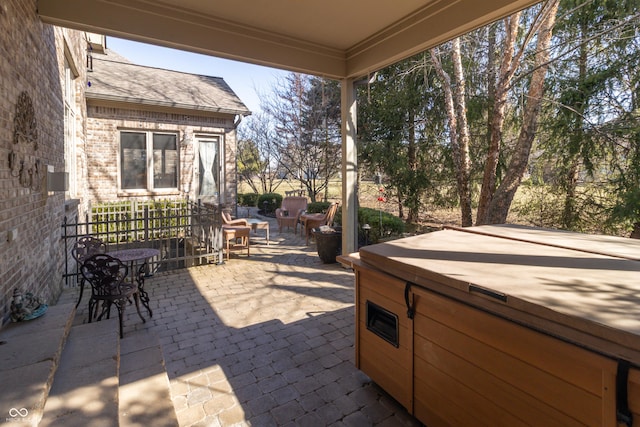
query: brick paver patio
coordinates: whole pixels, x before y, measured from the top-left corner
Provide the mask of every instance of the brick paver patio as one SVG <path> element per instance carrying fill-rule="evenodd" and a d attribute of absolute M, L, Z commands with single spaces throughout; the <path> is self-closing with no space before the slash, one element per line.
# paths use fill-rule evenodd
<path fill-rule="evenodd" d="M 267 246 L 259 235 L 253 241 L 250 257 L 239 253 L 223 265 L 209 265 L 159 274 L 149 279 L 146 286 L 150 294 L 154 317 L 143 324 L 132 309 L 128 309 L 124 335 L 144 332 L 156 334 L 160 341 L 171 386 L 171 392 L 180 426 L 415 426 L 420 424 L 354 366 L 354 274 L 337 264 L 322 264 L 315 251 L 315 243 L 305 247 L 304 239 L 289 232 L 278 233 L 276 225 L 272 225 L 271 245 Z"/>

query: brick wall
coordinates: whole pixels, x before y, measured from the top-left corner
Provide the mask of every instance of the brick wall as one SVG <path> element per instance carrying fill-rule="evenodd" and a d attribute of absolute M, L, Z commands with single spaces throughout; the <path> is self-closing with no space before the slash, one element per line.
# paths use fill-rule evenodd
<path fill-rule="evenodd" d="M 188 196 L 193 199 L 197 198 L 197 184 L 194 172 L 197 167 L 195 135 L 220 135 L 224 143 L 225 160 L 224 175 L 225 186 L 223 199 L 225 203 L 233 205 L 236 195 L 236 135 L 232 115 L 204 115 L 191 112 L 157 111 L 124 106 L 94 105 L 90 103 L 87 112 L 87 139 L 88 199 L 93 202 L 108 201 L 136 197 L 141 199 L 158 198 L 174 198 Z M 118 190 L 119 159 L 119 130 L 131 130 L 176 132 L 178 136 L 180 174 L 178 192 L 152 193 L 145 192 L 134 195 Z"/>
<path fill-rule="evenodd" d="M 64 169 L 64 135 L 62 81 L 64 46 L 65 40 L 81 74 L 78 79 L 81 92 L 85 82 L 82 33 L 56 28 L 42 23 L 36 13 L 36 0 L 3 0 L 0 4 L 0 110 L 0 325 L 7 322 L 13 289 L 35 293 L 49 303 L 55 302 L 61 290 L 64 258 L 60 226 L 65 215 L 69 214 L 63 193 L 47 193 L 41 184 L 26 189 L 9 166 L 10 153 L 32 165 L 37 158 L 44 167 L 40 173 L 45 174 L 46 165 L 52 165 L 57 172 Z M 32 102 L 37 132 L 37 145 L 23 141 L 14 144 L 14 119 L 19 96 L 24 90 Z M 17 240 L 8 241 L 9 231 L 17 232 Z M 81 107 L 78 120 L 82 126 L 84 114 Z"/>
<path fill-rule="evenodd" d="M 194 134 L 223 135 L 225 148 L 225 201 L 232 205 L 236 196 L 236 137 L 232 117 L 227 115 L 204 115 L 186 111 L 157 111 L 119 106 L 92 106 L 88 110 L 85 95 L 87 80 L 85 65 L 86 43 L 84 33 L 52 26 L 41 22 L 36 12 L 37 0 L 1 0 L 0 5 L 0 117 L 0 327 L 8 321 L 10 305 L 14 289 L 35 294 L 48 303 L 54 303 L 62 290 L 64 265 L 68 258 L 61 236 L 61 225 L 66 216 L 70 221 L 83 217 L 91 201 L 114 200 L 118 197 L 117 183 L 118 128 L 178 131 L 180 143 L 180 191 L 175 195 L 195 197 L 194 169 L 198 164 L 194 157 Z M 40 185 L 24 186 L 9 162 L 10 154 L 32 166 L 37 159 L 42 166 L 41 175 L 45 175 L 48 165 L 56 171 L 64 171 L 64 104 L 63 93 L 65 56 L 69 59 L 78 74 L 75 80 L 76 103 L 76 156 L 77 194 L 49 193 Z M 23 91 L 31 101 L 38 143 L 23 141 L 14 144 L 16 104 Z M 14 241 L 8 241 L 9 234 L 18 236 Z"/>

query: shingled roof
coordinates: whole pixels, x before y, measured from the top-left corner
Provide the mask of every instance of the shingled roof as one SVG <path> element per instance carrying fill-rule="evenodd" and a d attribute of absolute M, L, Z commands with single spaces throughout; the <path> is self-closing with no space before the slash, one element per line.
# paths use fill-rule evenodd
<path fill-rule="evenodd" d="M 134 64 L 113 51 L 108 50 L 106 54 L 93 54 L 93 72 L 88 73 L 88 80 L 90 84 L 87 88 L 86 95 L 87 99 L 124 102 L 129 103 L 219 113 L 247 115 L 252 114 L 222 78 L 192 74 Z"/>

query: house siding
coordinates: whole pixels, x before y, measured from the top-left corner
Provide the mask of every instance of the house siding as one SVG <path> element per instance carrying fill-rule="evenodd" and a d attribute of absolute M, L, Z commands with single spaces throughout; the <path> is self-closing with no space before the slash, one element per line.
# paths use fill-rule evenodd
<path fill-rule="evenodd" d="M 197 178 L 195 173 L 198 167 L 196 156 L 196 135 L 218 135 L 222 137 L 224 144 L 225 162 L 223 170 L 225 188 L 221 189 L 223 202 L 233 205 L 236 198 L 236 133 L 233 121 L 234 117 L 230 115 L 210 116 L 198 115 L 188 111 L 181 113 L 149 110 L 132 107 L 99 105 L 89 105 L 88 110 L 87 130 L 88 134 L 87 147 L 88 182 L 87 197 L 90 203 L 118 200 L 124 198 L 148 199 L 153 198 L 197 198 Z M 119 168 L 119 134 L 120 130 L 169 132 L 176 133 L 179 145 L 179 186 L 177 191 L 160 191 L 152 193 L 144 191 L 130 192 L 121 191 L 118 184 Z"/>
<path fill-rule="evenodd" d="M 45 168 L 48 164 L 56 171 L 64 170 L 64 109 L 62 88 L 65 43 L 80 74 L 76 80 L 78 99 L 82 99 L 85 81 L 83 33 L 54 27 L 41 22 L 37 14 L 35 0 L 5 0 L 0 3 L 0 105 L 0 325 L 8 322 L 10 305 L 14 289 L 35 294 L 49 304 L 55 301 L 62 289 L 62 273 L 64 265 L 63 243 L 60 226 L 65 215 L 75 214 L 75 204 L 66 204 L 64 193 L 47 193 L 43 185 L 34 189 L 22 187 L 18 177 L 13 176 L 9 163 L 9 154 L 13 153 L 32 164 L 37 158 Z M 20 142 L 14 144 L 14 119 L 18 98 L 24 90 L 32 101 L 37 131 L 37 150 L 33 143 Z M 79 134 L 83 134 L 83 102 L 78 102 L 76 128 Z M 17 239 L 8 242 L 9 231 L 17 231 Z"/>

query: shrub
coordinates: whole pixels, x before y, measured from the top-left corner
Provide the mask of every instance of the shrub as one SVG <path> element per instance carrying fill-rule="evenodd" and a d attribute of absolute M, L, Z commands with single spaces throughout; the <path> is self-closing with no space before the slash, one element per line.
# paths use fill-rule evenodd
<path fill-rule="evenodd" d="M 308 203 L 306 211 L 308 213 L 322 213 L 326 211 L 330 205 L 332 203 L 328 202 L 310 202 L 312 203 Z"/>
<path fill-rule="evenodd" d="M 266 193 L 259 196 L 257 203 L 258 208 L 263 209 L 264 213 L 273 213 L 276 209 L 280 207 L 282 202 L 282 195 L 275 193 Z"/>
<path fill-rule="evenodd" d="M 399 218 L 391 214 L 370 208 L 360 207 L 358 210 L 358 234 L 360 242 L 376 243 L 382 238 L 392 235 L 399 236 L 405 231 L 405 223 Z M 341 210 L 338 210 L 335 220 L 335 224 L 342 224 Z M 367 237 L 361 227 L 365 224 L 369 224 L 371 228 Z"/>
<path fill-rule="evenodd" d="M 257 206 L 260 195 L 257 193 L 246 193 L 242 194 L 238 194 L 238 203 L 240 206 L 255 207 Z"/>

